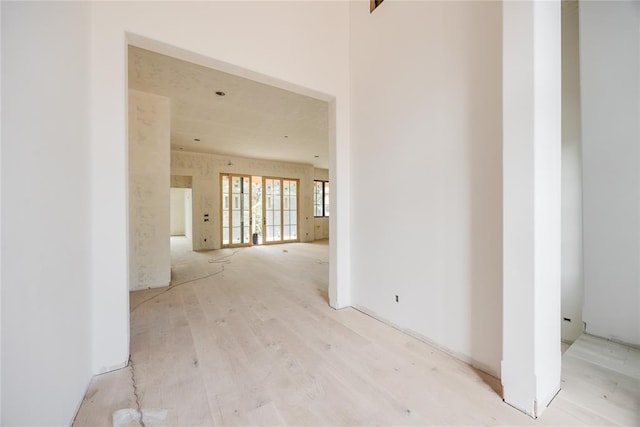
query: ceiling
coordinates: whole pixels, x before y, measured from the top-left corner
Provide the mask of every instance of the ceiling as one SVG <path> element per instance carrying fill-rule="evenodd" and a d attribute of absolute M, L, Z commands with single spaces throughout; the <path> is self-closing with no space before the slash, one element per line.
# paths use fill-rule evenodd
<path fill-rule="evenodd" d="M 171 101 L 171 149 L 313 164 L 317 168 L 328 168 L 328 102 L 298 94 L 241 77 L 139 48 L 130 45 L 129 49 L 128 74 L 129 88 L 168 97 Z M 224 97 L 215 93 L 223 91 Z"/>

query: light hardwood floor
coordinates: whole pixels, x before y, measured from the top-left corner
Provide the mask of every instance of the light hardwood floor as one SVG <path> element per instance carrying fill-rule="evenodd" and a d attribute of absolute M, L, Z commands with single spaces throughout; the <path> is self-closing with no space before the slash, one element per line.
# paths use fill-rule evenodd
<path fill-rule="evenodd" d="M 563 355 L 563 390 L 537 421 L 501 402 L 499 380 L 484 374 L 430 346 L 353 309 L 333 310 L 327 304 L 328 250 L 326 243 L 301 243 L 195 253 L 177 244 L 173 251 L 172 287 L 131 293 L 131 366 L 93 379 L 74 424 L 78 426 L 110 426 L 114 410 L 137 407 L 138 402 L 143 411 L 167 410 L 165 421 L 146 420 L 146 426 L 277 425 L 640 425 L 640 351 L 584 336 Z"/>

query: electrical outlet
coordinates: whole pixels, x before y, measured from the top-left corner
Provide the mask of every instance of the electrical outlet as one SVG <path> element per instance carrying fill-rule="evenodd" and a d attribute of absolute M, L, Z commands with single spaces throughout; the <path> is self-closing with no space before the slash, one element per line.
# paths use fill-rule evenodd
<path fill-rule="evenodd" d="M 398 303 L 399 303 L 399 296 L 397 295 L 395 295 L 395 302 Z"/>

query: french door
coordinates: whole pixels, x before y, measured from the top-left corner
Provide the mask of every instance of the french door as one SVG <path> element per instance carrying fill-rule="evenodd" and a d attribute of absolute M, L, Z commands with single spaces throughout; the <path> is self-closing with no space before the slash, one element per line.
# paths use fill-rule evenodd
<path fill-rule="evenodd" d="M 251 244 L 251 177 L 242 175 L 226 175 L 221 175 L 222 217 L 221 225 L 222 245 L 227 247 L 234 246 L 247 246 Z"/>
<path fill-rule="evenodd" d="M 264 241 L 268 243 L 289 242 L 298 240 L 298 193 L 299 186 L 298 180 L 294 179 L 290 179 L 265 177 L 263 180 L 263 199 L 264 213 L 263 217 L 264 225 Z"/>
<path fill-rule="evenodd" d="M 298 240 L 298 215 L 299 183 L 298 179 L 291 179 L 268 177 L 253 177 L 246 175 L 239 175 L 221 174 L 221 238 L 223 247 L 249 246 L 253 243 L 275 243 L 292 242 Z"/>

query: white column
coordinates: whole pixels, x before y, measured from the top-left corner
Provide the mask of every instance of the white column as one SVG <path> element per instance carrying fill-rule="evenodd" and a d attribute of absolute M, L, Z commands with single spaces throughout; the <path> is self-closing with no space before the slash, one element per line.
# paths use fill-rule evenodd
<path fill-rule="evenodd" d="M 561 362 L 560 336 L 561 258 L 561 64 L 560 1 L 505 1 L 503 5 L 503 217 L 504 224 L 503 245 L 503 345 L 502 378 L 505 402 L 534 417 L 538 417 L 559 390 Z"/>

